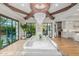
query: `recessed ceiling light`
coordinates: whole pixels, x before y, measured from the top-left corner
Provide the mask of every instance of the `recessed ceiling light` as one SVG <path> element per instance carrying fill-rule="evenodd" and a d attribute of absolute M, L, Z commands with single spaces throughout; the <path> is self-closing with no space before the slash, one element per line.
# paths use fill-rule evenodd
<path fill-rule="evenodd" d="M 60 4 L 55 4 L 56 7 L 60 6 L 58 5 Z"/>
<path fill-rule="evenodd" d="M 75 16 L 79 15 L 79 14 L 74 14 Z"/>
<path fill-rule="evenodd" d="M 79 11 L 79 9 L 76 10 Z"/>
<path fill-rule="evenodd" d="M 25 5 L 26 4 L 22 4 L 20 5 L 24 7 Z"/>

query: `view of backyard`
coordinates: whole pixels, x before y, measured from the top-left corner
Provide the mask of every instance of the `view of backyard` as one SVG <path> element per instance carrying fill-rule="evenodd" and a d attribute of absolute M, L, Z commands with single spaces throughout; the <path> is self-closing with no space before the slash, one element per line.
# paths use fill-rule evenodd
<path fill-rule="evenodd" d="M 18 40 L 17 38 L 16 40 L 16 34 L 20 34 L 18 33 L 16 33 L 16 26 L 19 26 L 15 24 L 19 23 L 17 22 L 19 21 L 14 21 L 14 20 L 3 17 L 0 17 L 0 48 L 6 47 L 7 46 Z"/>
<path fill-rule="evenodd" d="M 2 16 L 0 17 L 0 49 L 4 48 L 5 47 L 15 42 L 19 39 L 19 22 L 12 19 L 9 19 Z M 27 23 L 23 25 L 21 24 L 20 26 L 21 26 L 22 29 L 22 28 L 25 34 L 25 36 L 26 38 L 29 38 L 36 34 L 36 24 L 35 23 Z M 49 36 L 53 34 L 50 34 L 53 31 L 51 30 L 52 28 L 51 26 L 53 24 L 45 23 L 42 26 L 43 35 L 47 35 Z M 50 35 L 49 35 L 50 34 Z"/>

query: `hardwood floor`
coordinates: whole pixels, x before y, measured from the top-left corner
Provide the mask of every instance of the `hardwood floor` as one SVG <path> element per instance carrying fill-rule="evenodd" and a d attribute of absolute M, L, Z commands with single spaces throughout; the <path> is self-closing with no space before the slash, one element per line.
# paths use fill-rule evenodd
<path fill-rule="evenodd" d="M 60 38 L 57 38 L 53 39 L 57 44 L 59 48 L 59 49 L 62 53 L 64 56 L 79 56 L 79 42 L 76 42 L 70 39 Z M 1 50 L 0 51 L 0 57 L 1 55 L 4 56 L 11 56 L 15 55 L 23 49 L 23 45 L 25 42 L 25 40 L 20 40 L 16 42 L 5 48 Z"/>
<path fill-rule="evenodd" d="M 54 40 L 57 44 L 59 48 L 59 49 L 62 53 L 63 55 L 68 56 L 79 56 L 79 42 L 77 42 L 71 39 L 61 38 L 55 38 Z"/>

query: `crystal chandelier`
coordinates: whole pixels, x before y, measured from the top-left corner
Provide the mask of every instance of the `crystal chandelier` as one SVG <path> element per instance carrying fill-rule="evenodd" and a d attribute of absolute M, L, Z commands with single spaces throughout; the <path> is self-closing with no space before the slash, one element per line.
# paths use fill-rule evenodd
<path fill-rule="evenodd" d="M 46 18 L 46 14 L 41 12 L 39 13 L 35 13 L 34 16 L 35 19 L 38 24 L 42 24 L 45 18 Z"/>

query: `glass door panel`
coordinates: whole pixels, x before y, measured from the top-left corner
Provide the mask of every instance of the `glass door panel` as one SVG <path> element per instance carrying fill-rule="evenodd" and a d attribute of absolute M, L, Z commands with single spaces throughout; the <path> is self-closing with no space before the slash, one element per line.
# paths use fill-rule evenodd
<path fill-rule="evenodd" d="M 16 29 L 19 30 L 19 29 L 18 25 L 19 27 L 19 24 L 16 25 L 16 21 L 18 23 L 18 21 L 17 21 L 3 17 L 1 15 L 0 20 L 0 48 L 6 47 L 6 46 L 11 44 L 12 43 L 16 41 Z M 19 31 L 17 31 L 18 35 L 19 38 Z M 18 27 L 17 29 L 16 26 Z"/>

